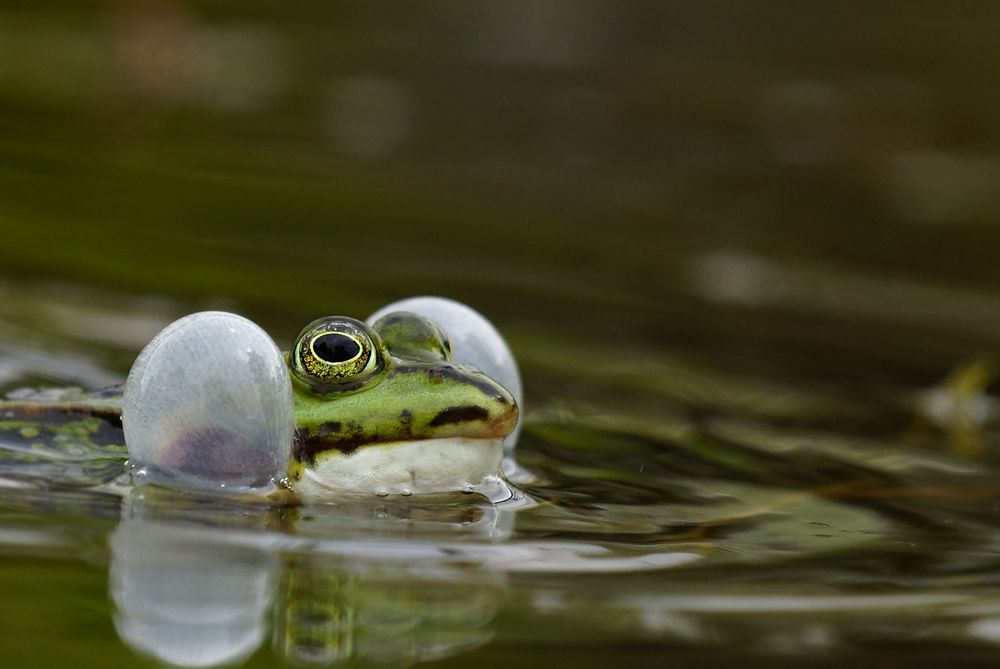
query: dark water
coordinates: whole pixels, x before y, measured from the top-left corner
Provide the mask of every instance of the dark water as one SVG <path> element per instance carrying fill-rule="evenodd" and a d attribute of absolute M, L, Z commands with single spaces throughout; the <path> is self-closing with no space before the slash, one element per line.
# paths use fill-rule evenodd
<path fill-rule="evenodd" d="M 172 318 L 207 307 L 237 311 L 263 325 L 283 347 L 307 321 L 330 312 L 362 317 L 391 300 L 413 294 L 442 294 L 473 304 L 501 327 L 520 362 L 528 399 L 518 459 L 536 478 L 523 488 L 540 503 L 522 511 L 474 503 L 348 501 L 313 508 L 203 499 L 103 485 L 121 465 L 107 454 L 42 448 L 29 462 L 0 457 L 0 657 L 19 667 L 245 663 L 249 666 L 589 666 L 994 665 L 1000 657 L 997 356 L 1000 339 L 1000 124 L 995 3 L 888 2 L 864 8 L 711 2 L 503 1 L 476 6 L 466 3 L 48 3 L 6 2 L 0 10 L 0 391 L 28 386 L 97 388 L 122 380 L 138 350 Z"/>

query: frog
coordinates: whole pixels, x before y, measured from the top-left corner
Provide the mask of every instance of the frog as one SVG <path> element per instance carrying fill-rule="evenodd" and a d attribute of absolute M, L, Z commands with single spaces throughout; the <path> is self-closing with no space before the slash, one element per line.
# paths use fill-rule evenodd
<path fill-rule="evenodd" d="M 513 432 L 519 417 L 518 403 L 507 388 L 474 367 L 453 361 L 449 338 L 435 322 L 412 312 L 391 312 L 370 326 L 345 316 L 321 319 L 307 326 L 287 358 L 292 377 L 298 439 L 293 447 L 288 479 L 298 492 L 312 495 L 346 489 L 373 488 L 377 494 L 459 491 L 470 492 L 475 485 L 498 475 L 503 454 L 502 440 Z"/>
<path fill-rule="evenodd" d="M 282 487 L 303 498 L 326 498 L 346 493 L 411 494 L 488 490 L 490 498 L 508 493 L 502 474 L 503 442 L 515 430 L 519 419 L 519 403 L 510 390 L 478 368 L 455 358 L 448 333 L 428 317 L 410 311 L 390 311 L 369 324 L 347 316 L 329 316 L 315 320 L 302 330 L 291 349 L 283 354 L 292 390 L 295 434 Z M 47 453 L 61 460 L 102 461 L 106 479 L 116 468 L 127 470 L 128 455 L 122 425 L 123 385 L 95 391 L 59 390 L 15 392 L 0 402 L 0 439 L 5 445 L 4 459 L 28 458 Z M 178 460 L 178 467 L 194 470 L 211 466 L 212 459 L 195 454 Z"/>

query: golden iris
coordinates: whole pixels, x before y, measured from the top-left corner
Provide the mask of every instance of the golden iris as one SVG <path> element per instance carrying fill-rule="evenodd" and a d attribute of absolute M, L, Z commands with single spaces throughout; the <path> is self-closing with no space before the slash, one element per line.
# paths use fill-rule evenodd
<path fill-rule="evenodd" d="M 373 340 L 373 333 L 360 321 L 344 317 L 330 317 L 314 321 L 299 334 L 292 352 L 292 370 L 299 379 L 322 391 L 327 386 L 358 385 L 382 368 L 381 359 L 378 349 Z"/>

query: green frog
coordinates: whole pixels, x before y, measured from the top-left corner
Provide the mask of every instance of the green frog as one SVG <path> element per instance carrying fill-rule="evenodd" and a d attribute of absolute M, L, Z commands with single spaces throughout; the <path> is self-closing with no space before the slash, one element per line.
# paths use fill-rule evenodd
<path fill-rule="evenodd" d="M 322 319 L 305 328 L 287 359 L 292 372 L 296 427 L 300 438 L 294 446 L 289 478 L 294 489 L 307 495 L 343 490 L 374 490 L 377 494 L 464 491 L 499 475 L 503 455 L 502 442 L 516 427 L 519 412 L 516 400 L 506 388 L 476 368 L 453 361 L 448 336 L 433 322 L 415 313 L 397 312 L 384 315 L 369 328 L 359 321 L 341 317 Z"/>
<path fill-rule="evenodd" d="M 384 495 L 486 490 L 493 499 L 505 489 L 501 468 L 504 438 L 514 432 L 519 416 L 518 402 L 509 390 L 481 370 L 454 358 L 450 338 L 436 322 L 411 311 L 390 311 L 371 324 L 340 316 L 319 319 L 305 328 L 284 358 L 291 381 L 295 433 L 284 482 L 296 493 L 308 498 L 351 492 Z M 15 393 L 0 403 L 0 435 L 6 460 L 47 453 L 64 462 L 75 458 L 92 464 L 95 453 L 123 465 L 127 456 L 122 427 L 123 389 L 119 386 L 91 393 L 70 390 Z M 171 447 L 180 451 L 170 462 L 183 473 L 197 475 L 212 467 L 239 468 L 247 451 L 222 448 L 210 456 L 192 432 Z"/>

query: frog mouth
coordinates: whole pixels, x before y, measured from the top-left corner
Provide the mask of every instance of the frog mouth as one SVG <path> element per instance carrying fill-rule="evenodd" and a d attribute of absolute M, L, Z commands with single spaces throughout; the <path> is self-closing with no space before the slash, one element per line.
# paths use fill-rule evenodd
<path fill-rule="evenodd" d="M 462 439 L 481 444 L 503 439 L 515 429 L 519 416 L 518 406 L 509 395 L 497 395 L 486 402 L 446 406 L 435 413 L 419 416 L 404 408 L 395 413 L 377 414 L 371 409 L 365 422 L 358 420 L 330 420 L 299 428 L 292 453 L 294 459 L 307 466 L 313 466 L 319 458 L 333 452 L 348 456 L 362 449 L 381 448 L 393 444 L 413 442 L 425 442 L 429 445 L 443 439 Z"/>
<path fill-rule="evenodd" d="M 422 429 L 402 421 L 399 429 L 390 430 L 384 435 L 369 433 L 356 424 L 334 421 L 320 424 L 316 430 L 300 431 L 293 447 L 293 457 L 301 462 L 312 465 L 328 451 L 350 456 L 358 451 L 384 447 L 402 443 L 423 443 L 430 447 L 436 442 L 451 439 L 462 439 L 472 443 L 487 443 L 502 439 L 512 432 L 517 423 L 518 415 L 516 407 L 492 417 L 485 408 L 475 406 L 450 407 L 440 411 L 426 423 L 426 427 Z"/>

